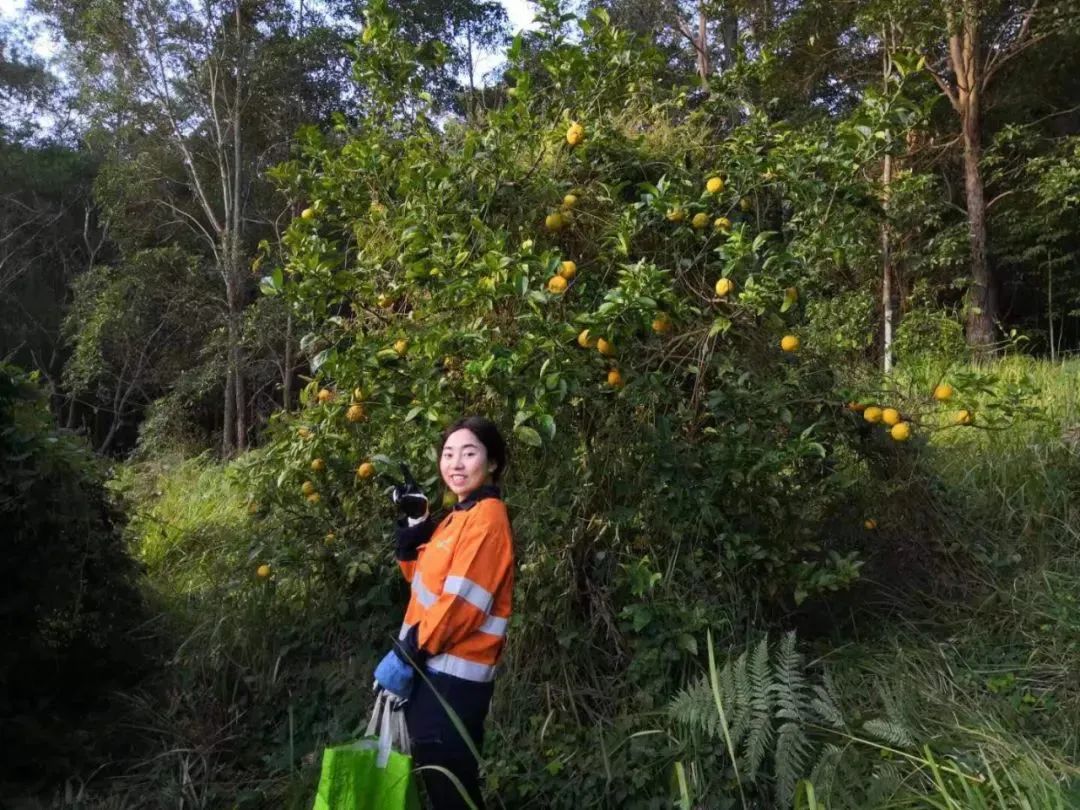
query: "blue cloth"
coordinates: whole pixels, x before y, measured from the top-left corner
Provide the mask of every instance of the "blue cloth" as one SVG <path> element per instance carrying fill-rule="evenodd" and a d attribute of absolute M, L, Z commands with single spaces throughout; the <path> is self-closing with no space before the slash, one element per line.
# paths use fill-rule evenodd
<path fill-rule="evenodd" d="M 379 685 L 387 691 L 404 700 L 408 699 L 412 690 L 414 671 L 412 667 L 401 660 L 395 652 L 391 651 L 384 657 L 376 668 L 374 674 L 375 679 Z"/>

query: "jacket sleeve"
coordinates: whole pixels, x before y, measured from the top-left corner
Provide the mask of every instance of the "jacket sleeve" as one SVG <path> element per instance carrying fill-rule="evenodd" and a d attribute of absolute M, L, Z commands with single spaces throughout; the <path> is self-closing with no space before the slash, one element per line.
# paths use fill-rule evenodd
<path fill-rule="evenodd" d="M 415 567 L 419 547 L 429 541 L 434 531 L 436 524 L 430 514 L 424 520 L 414 525 L 410 525 L 408 519 L 403 517 L 397 523 L 395 529 L 396 544 L 395 555 L 406 581 L 411 582 Z"/>
<path fill-rule="evenodd" d="M 401 642 L 403 657 L 422 664 L 430 657 L 450 648 L 476 631 L 490 616 L 496 593 L 512 572 L 513 560 L 512 541 L 509 527 L 504 520 L 477 522 L 464 530 L 456 546 L 442 593 L 425 613 L 423 618 Z"/>

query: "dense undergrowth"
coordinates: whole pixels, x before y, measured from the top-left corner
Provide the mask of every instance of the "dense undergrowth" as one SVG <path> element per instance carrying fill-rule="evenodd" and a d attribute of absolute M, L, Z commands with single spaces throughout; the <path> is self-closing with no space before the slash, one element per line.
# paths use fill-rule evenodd
<path fill-rule="evenodd" d="M 1040 416 L 1001 429 L 942 432 L 918 451 L 908 474 L 922 482 L 925 502 L 880 501 L 860 583 L 845 593 L 777 612 L 751 600 L 721 603 L 690 589 L 676 560 L 643 549 L 639 559 L 667 559 L 669 569 L 635 572 L 637 588 L 597 595 L 603 606 L 574 603 L 567 570 L 546 569 L 547 591 L 524 575 L 506 665 L 497 691 L 484 763 L 494 807 L 785 807 L 888 808 L 1075 807 L 1080 800 L 1080 691 L 1074 674 L 1080 665 L 1080 468 L 1075 429 L 1080 420 L 1078 368 L 1013 359 L 991 369 L 996 378 L 1022 383 L 1036 398 Z M 53 807 L 306 807 L 311 800 L 321 746 L 353 735 L 370 707 L 370 670 L 396 625 L 405 595 L 389 554 L 390 505 L 372 502 L 361 533 L 328 529 L 309 513 L 293 524 L 275 523 L 252 511 L 243 464 L 176 458 L 133 461 L 113 483 L 131 509 L 130 540 L 146 571 L 146 586 L 166 654 L 157 673 L 126 694 L 123 711 L 96 733 L 124 739 L 144 756 L 115 762 L 95 776 L 76 771 Z M 510 477 L 506 489 L 514 513 L 521 569 L 537 564 L 527 551 L 539 530 L 531 495 Z M 304 559 L 276 558 L 270 580 L 259 580 L 254 569 L 274 544 L 303 549 Z M 739 753 L 734 763 L 724 754 L 728 738 Z M 307 577 L 289 577 L 289 565 L 304 566 Z"/>

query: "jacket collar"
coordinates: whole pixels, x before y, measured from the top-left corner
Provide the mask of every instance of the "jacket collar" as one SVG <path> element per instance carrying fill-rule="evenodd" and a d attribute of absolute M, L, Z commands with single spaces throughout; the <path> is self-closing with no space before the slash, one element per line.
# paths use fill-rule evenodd
<path fill-rule="evenodd" d="M 498 486 L 492 484 L 490 485 L 483 485 L 468 495 L 464 500 L 460 501 L 454 505 L 453 511 L 462 511 L 470 509 L 478 502 L 486 498 L 492 498 L 501 499 L 501 494 Z"/>

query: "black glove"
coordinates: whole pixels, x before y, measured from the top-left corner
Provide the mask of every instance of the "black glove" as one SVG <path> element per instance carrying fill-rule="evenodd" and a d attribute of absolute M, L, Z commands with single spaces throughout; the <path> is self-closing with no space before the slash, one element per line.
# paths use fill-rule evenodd
<path fill-rule="evenodd" d="M 407 465 L 403 461 L 400 465 L 404 478 L 404 482 L 398 482 L 383 475 L 393 486 L 391 492 L 391 498 L 405 517 L 414 519 L 424 517 L 429 512 L 429 504 L 428 499 L 412 475 Z"/>

